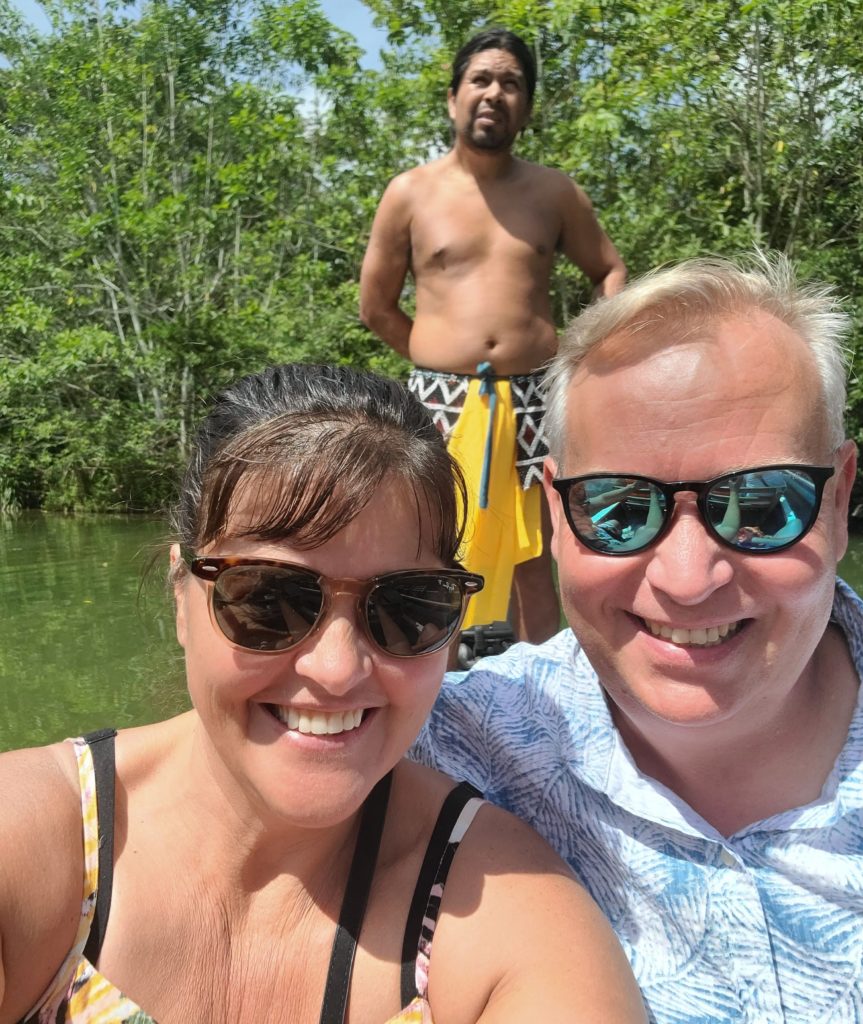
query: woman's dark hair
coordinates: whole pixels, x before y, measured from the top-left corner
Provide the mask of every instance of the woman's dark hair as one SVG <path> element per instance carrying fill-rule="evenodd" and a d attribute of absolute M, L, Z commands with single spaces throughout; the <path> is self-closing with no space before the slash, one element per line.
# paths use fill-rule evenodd
<path fill-rule="evenodd" d="M 505 29 L 491 29 L 482 32 L 469 39 L 459 50 L 454 59 L 450 85 L 453 95 L 457 93 L 459 86 L 471 60 L 477 53 L 491 49 L 498 49 L 511 53 L 519 63 L 525 78 L 529 106 L 532 103 L 536 85 L 536 68 L 533 56 L 527 45 L 519 36 Z"/>
<path fill-rule="evenodd" d="M 193 550 L 224 536 L 241 487 L 243 495 L 242 527 L 232 522 L 230 534 L 288 541 L 299 548 L 315 548 L 333 537 L 361 512 L 385 478 L 393 478 L 412 490 L 417 506 L 418 532 L 424 513 L 436 532 L 434 549 L 445 565 L 455 564 L 464 526 L 465 488 L 463 477 L 424 407 L 396 381 L 341 366 L 285 364 L 242 378 L 217 396 L 211 410 L 200 427 L 172 519 L 178 541 Z"/>

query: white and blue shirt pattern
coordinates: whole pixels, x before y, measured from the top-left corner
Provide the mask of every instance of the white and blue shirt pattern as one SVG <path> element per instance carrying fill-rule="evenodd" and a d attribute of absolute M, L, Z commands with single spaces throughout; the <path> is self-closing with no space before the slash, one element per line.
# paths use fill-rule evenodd
<path fill-rule="evenodd" d="M 502 655 L 480 661 L 469 673 L 449 676 L 411 756 L 472 785 L 535 827 L 567 860 L 611 922 L 630 961 L 655 1024 L 847 1024 L 863 1024 L 863 708 L 859 699 L 845 745 L 817 801 L 746 827 L 726 839 L 665 787 L 637 769 L 612 721 L 596 675 L 571 630 L 565 630 L 541 646 L 515 645 Z M 863 601 L 838 580 L 832 618 L 844 631 L 859 676 L 863 667 Z"/>

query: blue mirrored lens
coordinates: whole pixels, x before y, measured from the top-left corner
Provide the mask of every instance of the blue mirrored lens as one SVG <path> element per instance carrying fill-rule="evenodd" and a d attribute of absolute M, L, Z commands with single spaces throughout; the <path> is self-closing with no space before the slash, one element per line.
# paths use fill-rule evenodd
<path fill-rule="evenodd" d="M 706 507 L 710 524 L 720 537 L 741 550 L 767 551 L 790 545 L 811 526 L 818 499 L 816 483 L 805 471 L 792 469 L 768 469 L 731 475 L 719 481 L 707 492 Z"/>
<path fill-rule="evenodd" d="M 588 547 L 602 553 L 621 553 L 640 550 L 650 544 L 661 530 L 667 514 L 667 502 L 662 492 L 649 481 L 628 477 L 598 477 L 576 482 L 568 491 L 569 508 L 576 534 Z"/>

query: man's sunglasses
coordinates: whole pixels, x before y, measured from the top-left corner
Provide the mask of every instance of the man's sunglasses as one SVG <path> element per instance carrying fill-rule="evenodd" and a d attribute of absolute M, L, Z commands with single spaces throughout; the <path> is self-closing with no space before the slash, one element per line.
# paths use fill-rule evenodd
<path fill-rule="evenodd" d="M 725 546 L 751 554 L 770 554 L 786 549 L 801 540 L 816 522 L 826 481 L 834 474 L 834 468 L 799 465 L 775 465 L 742 470 L 709 480 L 668 483 L 637 475 L 591 474 L 552 481 L 561 497 L 566 520 L 579 541 L 594 552 L 615 556 L 639 553 L 658 541 L 671 524 L 676 492 L 695 492 L 701 517 L 708 531 Z"/>
<path fill-rule="evenodd" d="M 356 597 L 360 620 L 368 639 L 389 656 L 406 658 L 429 654 L 445 646 L 459 628 L 464 616 L 469 596 L 484 589 L 484 577 L 457 569 L 416 569 L 393 572 L 363 580 L 329 578 L 304 567 L 282 561 L 257 558 L 199 556 L 184 550 L 182 555 L 194 575 L 214 585 L 210 593 L 210 617 L 225 637 L 238 648 L 264 653 L 279 653 L 296 645 L 319 629 L 336 594 L 347 593 Z"/>

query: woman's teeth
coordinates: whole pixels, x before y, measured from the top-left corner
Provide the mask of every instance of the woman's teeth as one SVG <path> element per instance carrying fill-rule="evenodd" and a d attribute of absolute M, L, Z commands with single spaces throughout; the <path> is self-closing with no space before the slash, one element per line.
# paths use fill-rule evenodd
<path fill-rule="evenodd" d="M 675 627 L 650 620 L 642 620 L 653 635 L 669 640 L 675 644 L 687 646 L 706 646 L 715 645 L 735 634 L 741 625 L 741 621 L 737 621 L 704 628 L 689 629 L 681 627 Z"/>
<path fill-rule="evenodd" d="M 293 708 L 279 705 L 270 705 L 276 717 L 291 730 L 310 735 L 333 735 L 356 729 L 362 722 L 365 708 L 332 713 L 300 711 Z"/>

